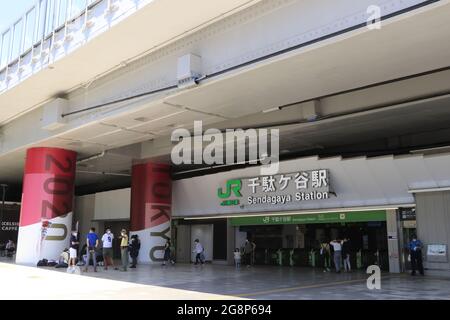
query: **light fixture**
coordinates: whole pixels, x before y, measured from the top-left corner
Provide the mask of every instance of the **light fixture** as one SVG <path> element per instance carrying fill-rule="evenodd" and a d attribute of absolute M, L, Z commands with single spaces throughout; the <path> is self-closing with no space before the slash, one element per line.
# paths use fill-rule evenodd
<path fill-rule="evenodd" d="M 252 214 L 240 213 L 241 214 L 227 215 L 204 216 L 194 217 L 182 217 L 178 216 L 173 218 L 181 218 L 185 220 L 193 220 L 214 219 L 229 218 L 250 217 L 273 216 L 282 216 L 297 215 L 312 214 L 333 213 L 338 212 L 342 213 L 367 211 L 368 212 L 376 210 L 396 210 L 400 208 L 415 207 L 415 204 L 399 204 L 401 205 L 389 206 L 379 206 L 367 207 L 333 208 L 318 210 L 291 211 L 279 212 L 256 213 Z"/>
<path fill-rule="evenodd" d="M 273 108 L 267 109 L 262 111 L 262 113 L 268 113 L 278 111 L 282 110 L 281 109 L 280 107 L 275 107 Z"/>

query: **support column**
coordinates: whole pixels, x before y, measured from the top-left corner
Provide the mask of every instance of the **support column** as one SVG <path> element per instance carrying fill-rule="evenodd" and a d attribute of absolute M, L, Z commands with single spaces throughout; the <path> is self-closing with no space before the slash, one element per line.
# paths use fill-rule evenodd
<path fill-rule="evenodd" d="M 27 151 L 23 182 L 22 203 L 20 217 L 16 262 L 22 264 L 35 264 L 41 259 L 57 259 L 63 250 L 68 247 L 73 215 L 72 208 L 73 204 L 74 184 L 76 164 L 76 152 L 55 148 L 32 148 Z"/>
<path fill-rule="evenodd" d="M 386 218 L 388 242 L 389 267 L 390 273 L 400 273 L 400 259 L 399 240 L 400 236 L 398 232 L 397 215 L 397 210 L 394 209 L 390 210 L 386 210 Z"/>
<path fill-rule="evenodd" d="M 146 163 L 134 165 L 132 169 L 131 204 L 131 234 L 137 234 L 141 241 L 141 248 L 139 254 L 138 261 L 145 263 L 154 263 L 163 261 L 164 251 L 164 245 L 170 236 L 171 224 L 171 201 L 172 191 L 170 171 L 170 166 L 165 164 Z"/>
<path fill-rule="evenodd" d="M 235 228 L 231 223 L 231 219 L 228 218 L 227 221 L 227 264 L 230 265 L 234 265 L 234 252 L 236 247 L 238 247 L 235 242 Z"/>

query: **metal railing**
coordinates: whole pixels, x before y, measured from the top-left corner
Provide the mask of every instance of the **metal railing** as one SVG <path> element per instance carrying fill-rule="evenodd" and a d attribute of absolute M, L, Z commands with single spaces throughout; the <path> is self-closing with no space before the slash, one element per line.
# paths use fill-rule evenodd
<path fill-rule="evenodd" d="M 18 59 L 24 54 L 43 43 L 57 31 L 65 27 L 67 28 L 68 24 L 73 23 L 76 19 L 84 14 L 87 17 L 88 10 L 104 0 L 37 0 L 34 5 L 27 10 L 24 14 L 5 30 L 0 33 L 0 71 L 4 68 Z M 112 0 L 107 0 L 109 6 Z"/>

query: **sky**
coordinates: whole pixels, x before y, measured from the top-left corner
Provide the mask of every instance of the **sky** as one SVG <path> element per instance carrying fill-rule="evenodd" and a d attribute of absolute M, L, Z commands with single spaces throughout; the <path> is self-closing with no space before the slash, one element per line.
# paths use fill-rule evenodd
<path fill-rule="evenodd" d="M 0 0 L 0 32 L 2 32 L 10 25 L 17 20 L 20 16 L 24 14 L 26 10 L 34 4 L 36 0 Z"/>

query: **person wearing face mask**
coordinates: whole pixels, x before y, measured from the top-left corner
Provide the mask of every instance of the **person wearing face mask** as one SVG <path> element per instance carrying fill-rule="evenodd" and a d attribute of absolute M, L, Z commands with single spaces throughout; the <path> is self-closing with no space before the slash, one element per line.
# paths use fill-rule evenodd
<path fill-rule="evenodd" d="M 75 268 L 76 264 L 77 257 L 77 253 L 79 249 L 79 242 L 80 240 L 78 231 L 74 230 L 73 230 L 71 234 L 70 242 L 69 255 L 69 261 L 68 268 L 71 269 Z"/>
<path fill-rule="evenodd" d="M 414 276 L 416 275 L 416 269 L 418 269 L 421 275 L 424 275 L 424 272 L 422 260 L 422 249 L 423 245 L 421 241 L 414 235 L 413 235 L 410 244 L 409 242 L 409 246 L 411 261 L 411 266 L 412 270 L 411 275 Z"/>
<path fill-rule="evenodd" d="M 104 270 L 108 270 L 107 269 L 108 264 L 114 268 L 113 255 L 113 243 L 114 235 L 111 231 L 109 227 L 105 233 L 102 237 L 103 251 L 102 249 L 103 254 L 104 264 Z"/>
<path fill-rule="evenodd" d="M 87 236 L 87 238 L 86 245 L 87 243 L 86 252 L 86 264 L 84 270 L 84 272 L 88 272 L 89 265 L 91 257 L 92 255 L 93 264 L 94 268 L 94 272 L 97 272 L 97 262 L 96 257 L 97 259 L 96 249 L 98 248 L 99 244 L 99 239 L 96 233 L 95 232 L 95 228 L 91 227 L 89 232 Z"/>
<path fill-rule="evenodd" d="M 121 271 L 127 271 L 128 261 L 128 246 L 129 244 L 128 237 L 127 233 L 125 229 L 122 229 L 121 234 L 122 235 L 118 238 L 121 240 L 120 249 L 121 247 L 121 255 L 122 267 Z"/>

